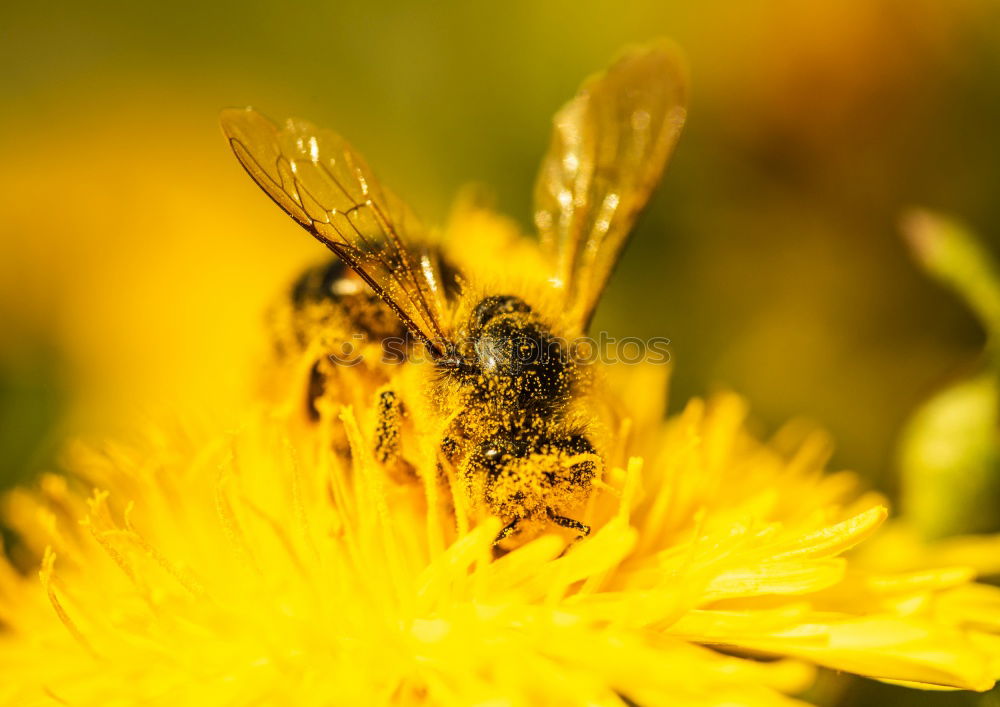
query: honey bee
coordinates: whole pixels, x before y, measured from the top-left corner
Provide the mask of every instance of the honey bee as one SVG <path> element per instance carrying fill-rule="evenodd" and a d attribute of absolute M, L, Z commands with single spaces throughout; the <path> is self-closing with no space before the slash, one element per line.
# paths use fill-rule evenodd
<path fill-rule="evenodd" d="M 602 292 L 639 215 L 661 175 L 686 117 L 686 80 L 681 61 L 670 45 L 661 43 L 627 52 L 603 73 L 591 77 L 554 118 L 554 130 L 536 182 L 534 219 L 539 235 L 538 249 L 549 270 L 543 291 L 479 290 L 449 256 L 449 243 L 436 243 L 397 197 L 377 180 L 363 158 L 340 136 L 294 119 L 279 127 L 252 109 L 230 109 L 221 114 L 222 129 L 241 165 L 274 202 L 337 257 L 304 273 L 292 288 L 291 305 L 302 349 L 326 321 L 331 342 L 358 331 L 378 342 L 409 335 L 428 356 L 406 366 L 427 366 L 431 372 L 421 392 L 443 422 L 438 460 L 457 472 L 469 501 L 505 523 L 495 542 L 500 543 L 527 521 L 562 526 L 584 537 L 591 528 L 570 515 L 589 496 L 602 472 L 602 455 L 594 444 L 581 403 L 594 365 L 576 360 L 566 343 L 586 333 Z M 377 396 L 373 454 L 386 465 L 400 459 L 400 425 L 408 403 L 392 385 L 393 375 L 382 372 Z M 311 419 L 320 419 L 315 405 L 337 373 L 335 363 L 321 355 L 313 365 L 303 400 Z M 517 263 L 495 263 L 496 282 L 517 269 Z M 319 317 L 319 328 L 300 321 Z"/>

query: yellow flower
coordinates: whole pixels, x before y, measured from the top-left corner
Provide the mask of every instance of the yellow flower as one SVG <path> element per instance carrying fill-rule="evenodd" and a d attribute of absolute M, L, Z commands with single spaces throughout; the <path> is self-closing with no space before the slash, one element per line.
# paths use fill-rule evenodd
<path fill-rule="evenodd" d="M 17 490 L 7 499 L 5 516 L 21 538 L 12 555 L 41 558 L 39 570 L 22 574 L 6 563 L 0 575 L 0 663 L 6 667 L 0 695 L 3 704 L 498 704 L 787 705 L 812 682 L 815 664 L 908 684 L 986 690 L 1000 669 L 1000 591 L 972 583 L 972 570 L 956 566 L 888 574 L 844 555 L 876 530 L 888 513 L 880 496 L 859 491 L 855 475 L 822 471 L 830 447 L 825 435 L 791 424 L 765 444 L 746 431 L 744 401 L 733 395 L 691 401 L 681 415 L 660 423 L 660 375 L 647 367 L 620 372 L 617 389 L 633 413 L 619 434 L 620 447 L 582 519 L 595 527 L 591 536 L 573 543 L 571 535 L 544 534 L 501 556 L 492 549 L 499 521 L 468 522 L 459 493 L 435 481 L 433 443 L 410 445 L 409 458 L 423 481 L 399 479 L 374 462 L 359 410 L 333 403 L 321 406 L 322 420 L 315 427 L 263 405 L 233 434 L 153 431 L 142 444 L 73 449 L 70 476 L 45 475 L 35 491 Z M 333 438 L 344 435 L 352 453 L 337 454 Z"/>

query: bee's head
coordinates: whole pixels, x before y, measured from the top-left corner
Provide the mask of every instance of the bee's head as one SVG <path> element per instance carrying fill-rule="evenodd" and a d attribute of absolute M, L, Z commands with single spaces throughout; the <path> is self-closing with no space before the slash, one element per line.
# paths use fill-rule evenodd
<path fill-rule="evenodd" d="M 582 435 L 556 436 L 539 436 L 528 439 L 505 433 L 500 433 L 481 442 L 467 460 L 465 472 L 470 478 L 481 480 L 483 502 L 501 519 L 530 518 L 571 506 L 586 496 L 597 470 L 598 458 L 591 443 Z"/>

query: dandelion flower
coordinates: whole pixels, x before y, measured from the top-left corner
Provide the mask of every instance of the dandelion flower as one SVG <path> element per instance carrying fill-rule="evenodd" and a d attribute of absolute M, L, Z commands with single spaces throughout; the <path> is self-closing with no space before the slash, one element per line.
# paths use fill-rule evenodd
<path fill-rule="evenodd" d="M 43 475 L 35 491 L 17 490 L 6 501 L 5 517 L 22 539 L 21 555 L 41 558 L 37 572 L 22 574 L 6 563 L 0 576 L 0 658 L 7 671 L 0 692 L 4 704 L 475 704 L 613 704 L 786 705 L 811 682 L 816 665 L 914 685 L 986 690 L 1000 669 L 1000 591 L 972 582 L 972 570 L 958 566 L 891 574 L 851 561 L 849 550 L 875 532 L 887 515 L 883 498 L 860 490 L 853 474 L 822 471 L 830 446 L 825 436 L 791 424 L 765 444 L 744 427 L 745 403 L 734 394 L 690 402 L 681 414 L 660 424 L 657 401 L 635 396 L 656 387 L 641 367 L 625 390 L 635 402 L 629 440 L 647 439 L 647 457 L 633 456 L 625 439 L 585 517 L 595 531 L 580 542 L 548 532 L 498 557 L 492 549 L 500 522 L 462 523 L 442 511 L 441 487 L 433 483 L 400 483 L 375 462 L 355 409 L 324 405 L 320 434 L 305 434 L 293 417 L 260 409 L 234 434 L 158 433 L 134 447 L 75 448 L 70 457 L 73 476 Z M 333 435 L 343 433 L 352 449 L 348 457 L 334 452 Z M 417 451 L 411 460 L 418 469 L 435 463 Z"/>
<path fill-rule="evenodd" d="M 6 500 L 2 516 L 20 539 L 0 566 L 0 659 L 6 670 L 0 691 L 4 704 L 295 704 L 793 705 L 821 666 L 914 686 L 987 690 L 1000 670 L 1000 591 L 976 583 L 969 565 L 882 572 L 877 559 L 853 560 L 854 551 L 888 516 L 884 498 L 862 489 L 854 474 L 824 472 L 830 446 L 824 434 L 792 424 L 765 443 L 747 431 L 745 403 L 732 393 L 689 402 L 682 413 L 663 422 L 664 366 L 601 366 L 587 386 L 587 406 L 602 410 L 601 472 L 574 516 L 590 534 L 542 523 L 496 545 L 504 523 L 471 502 L 468 481 L 443 462 L 440 415 L 419 405 L 429 364 L 407 363 L 390 376 L 409 405 L 405 439 L 388 453 L 378 445 L 375 421 L 389 371 L 369 361 L 340 367 L 316 385 L 315 357 L 332 343 L 313 331 L 299 337 L 294 322 L 325 330 L 325 315 L 292 321 L 280 307 L 273 317 L 278 350 L 259 400 L 233 432 L 149 430 L 141 442 L 71 450 L 65 475 L 45 474 L 34 489 L 15 489 Z M 257 179 L 296 218 L 316 229 L 373 206 L 367 170 L 355 172 L 365 197 L 315 227 L 317 190 L 299 190 L 293 179 L 319 176 L 315 155 L 338 138 L 325 135 L 322 142 L 301 139 L 290 147 L 314 158 L 289 166 L 267 139 L 254 159 L 240 141 L 237 153 Z M 516 251 L 525 278 L 541 255 L 506 222 L 481 209 L 463 209 L 450 226 L 463 234 L 452 256 L 492 263 Z M 624 111 L 633 132 L 622 139 L 637 170 L 665 159 L 683 117 L 671 94 L 655 105 L 668 132 L 653 137 L 650 111 Z M 571 128 L 606 85 L 591 82 L 557 119 L 562 145 L 586 144 L 594 136 Z M 603 197 L 595 229 L 612 234 L 620 203 L 630 218 L 651 187 L 648 173 L 622 198 Z M 595 282 L 579 284 L 575 313 L 586 319 L 609 268 L 590 263 Z M 550 159 L 546 175 L 584 182 L 593 164 Z M 614 75 L 621 89 L 605 107 L 620 109 L 640 93 L 626 69 Z M 236 138 L 272 135 L 264 119 L 243 113 Z M 517 459 L 525 479 L 555 473 L 534 455 Z M 542 191 L 543 204 L 580 204 L 570 192 Z M 668 54 L 638 54 L 632 65 L 644 71 Z M 570 288 L 571 258 L 557 287 Z M 540 228 L 556 220 L 542 208 Z M 275 164 L 280 180 L 260 166 Z"/>

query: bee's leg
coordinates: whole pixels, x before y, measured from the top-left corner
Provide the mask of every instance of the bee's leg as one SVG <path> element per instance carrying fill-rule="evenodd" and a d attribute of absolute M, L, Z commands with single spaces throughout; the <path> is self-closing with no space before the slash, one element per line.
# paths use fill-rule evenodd
<path fill-rule="evenodd" d="M 377 461 L 384 465 L 393 465 L 399 460 L 400 452 L 400 431 L 402 412 L 402 404 L 397 394 L 392 389 L 383 389 L 378 393 L 375 438 L 375 456 Z"/>
<path fill-rule="evenodd" d="M 511 535 L 516 529 L 522 518 L 518 517 L 509 523 L 500 531 L 492 544 L 497 545 Z"/>
<path fill-rule="evenodd" d="M 458 441 L 450 435 L 446 435 L 442 440 L 440 444 L 440 450 L 448 460 L 454 460 L 457 456 L 460 450 L 460 446 Z"/>
<path fill-rule="evenodd" d="M 324 395 L 326 388 L 326 376 L 321 368 L 321 360 L 317 360 L 312 366 L 310 370 L 307 390 L 306 403 L 306 413 L 310 421 L 315 422 L 320 419 L 320 413 L 316 402 Z"/>
<path fill-rule="evenodd" d="M 590 534 L 591 527 L 577 520 L 556 514 L 551 508 L 546 508 L 546 512 L 550 520 L 554 523 L 562 527 L 568 528 L 579 532 L 582 538 Z"/>

